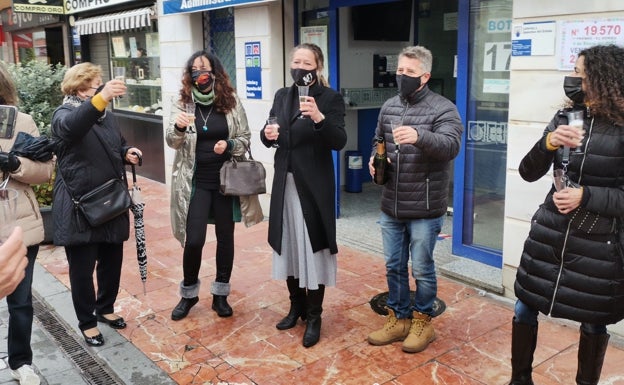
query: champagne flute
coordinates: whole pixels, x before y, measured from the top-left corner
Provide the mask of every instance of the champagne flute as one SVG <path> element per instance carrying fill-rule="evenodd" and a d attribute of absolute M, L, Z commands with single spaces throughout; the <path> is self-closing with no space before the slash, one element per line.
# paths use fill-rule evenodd
<path fill-rule="evenodd" d="M 579 131 L 579 135 L 582 141 L 582 136 L 584 113 L 582 110 L 574 110 L 566 113 L 568 120 L 568 125 L 574 128 Z M 581 149 L 582 143 L 581 141 L 574 151 L 576 153 L 581 153 L 582 151 Z"/>
<path fill-rule="evenodd" d="M 390 122 L 393 136 L 393 139 L 396 146 L 396 148 L 395 152 L 400 152 L 400 146 L 397 142 L 397 139 L 395 135 L 396 130 L 403 125 L 402 120 L 400 119 L 395 119 Z"/>
<path fill-rule="evenodd" d="M 119 80 L 125 83 L 126 75 L 126 68 L 124 67 L 113 67 L 113 73 L 114 79 Z M 118 105 L 120 99 L 123 97 L 118 95 L 115 99 Z"/>
<path fill-rule="evenodd" d="M 309 86 L 298 86 L 298 91 L 300 107 L 300 112 L 302 111 L 302 103 L 304 103 L 307 101 L 307 97 L 309 92 Z M 301 112 L 298 117 L 300 119 L 305 119 L 306 117 Z"/>
<path fill-rule="evenodd" d="M 186 103 L 185 106 L 185 112 L 189 121 L 189 126 L 194 127 L 195 127 L 195 120 L 196 114 L 195 116 L 196 104 L 194 103 Z"/>
<path fill-rule="evenodd" d="M 272 130 L 274 130 L 279 133 L 279 125 L 277 121 L 277 117 L 273 116 L 269 116 L 269 117 L 266 122 L 266 126 L 271 126 Z M 275 139 L 274 144 L 273 142 L 272 147 L 277 148 L 279 148 L 279 144 L 277 143 L 277 139 Z"/>

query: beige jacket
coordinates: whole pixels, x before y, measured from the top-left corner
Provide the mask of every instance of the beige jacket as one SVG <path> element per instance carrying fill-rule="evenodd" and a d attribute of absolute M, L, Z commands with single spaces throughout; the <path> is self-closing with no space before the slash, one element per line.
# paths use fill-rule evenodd
<path fill-rule="evenodd" d="M 186 235 L 186 221 L 193 187 L 192 180 L 194 171 L 197 135 L 195 128 L 190 128 L 185 132 L 180 132 L 174 128 L 176 115 L 184 112 L 184 108 L 174 103 L 171 113 L 166 133 L 166 141 L 168 146 L 176 150 L 172 171 L 171 186 L 171 200 L 170 207 L 171 223 L 174 236 L 184 246 Z M 225 115 L 229 132 L 229 139 L 235 140 L 230 153 L 236 158 L 243 157 L 250 145 L 250 132 L 246 115 L 240 100 L 236 95 L 237 103 L 235 109 Z M 252 196 L 239 197 L 242 221 L 248 227 L 263 221 L 264 217 L 258 197 Z"/>
<path fill-rule="evenodd" d="M 54 170 L 55 164 L 55 159 L 45 162 L 34 161 L 23 157 L 18 157 L 21 163 L 20 167 L 14 172 L 9 174 L 8 188 L 12 188 L 18 191 L 18 201 L 16 213 L 17 221 L 17 225 L 22 227 L 24 234 L 24 242 L 26 246 L 39 244 L 44 238 L 44 230 L 39 207 L 33 190 L 30 185 L 44 183 L 49 181 Z M 20 112 L 17 116 L 16 128 L 11 138 L 7 139 L 0 139 L 0 146 L 3 152 L 10 152 L 18 132 L 25 132 L 35 137 L 39 137 L 39 132 L 34 121 L 31 116 Z"/>

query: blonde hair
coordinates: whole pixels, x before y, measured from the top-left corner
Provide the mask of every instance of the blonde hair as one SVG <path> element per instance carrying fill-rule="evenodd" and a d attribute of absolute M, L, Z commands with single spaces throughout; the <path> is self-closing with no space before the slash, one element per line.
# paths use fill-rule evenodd
<path fill-rule="evenodd" d="M 18 96 L 16 87 L 15 83 L 12 78 L 4 64 L 0 62 L 0 104 L 10 105 L 17 106 L 18 102 Z"/>
<path fill-rule="evenodd" d="M 296 51 L 300 49 L 305 49 L 310 51 L 314 54 L 315 60 L 317 66 L 316 73 L 317 71 L 317 76 L 321 85 L 328 87 L 329 83 L 327 79 L 323 76 L 324 62 L 324 57 L 323 53 L 321 49 L 318 45 L 311 43 L 302 43 L 292 48 L 290 55 L 291 59 Z"/>
<path fill-rule="evenodd" d="M 76 64 L 66 71 L 64 78 L 61 84 L 61 90 L 64 95 L 76 95 L 78 91 L 82 91 L 90 88 L 93 81 L 95 79 L 102 76 L 102 67 L 89 62 L 83 62 L 85 63 Z"/>

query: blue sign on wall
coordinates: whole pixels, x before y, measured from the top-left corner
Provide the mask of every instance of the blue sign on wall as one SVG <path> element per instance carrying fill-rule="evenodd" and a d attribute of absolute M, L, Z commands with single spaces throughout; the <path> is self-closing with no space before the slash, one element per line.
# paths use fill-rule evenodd
<path fill-rule="evenodd" d="M 245 61 L 246 77 L 245 81 L 246 89 L 246 97 L 249 99 L 262 99 L 261 59 L 261 47 L 260 42 L 245 42 Z"/>
<path fill-rule="evenodd" d="M 164 14 L 182 13 L 189 12 L 203 11 L 245 4 L 268 1 L 266 0 L 163 0 L 163 10 Z"/>

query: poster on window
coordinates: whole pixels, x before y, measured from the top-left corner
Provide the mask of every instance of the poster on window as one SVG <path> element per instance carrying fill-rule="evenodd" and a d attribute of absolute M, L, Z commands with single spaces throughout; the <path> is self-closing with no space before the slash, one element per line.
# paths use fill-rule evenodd
<path fill-rule="evenodd" d="M 312 26 L 308 27 L 300 27 L 300 38 L 302 43 L 311 43 L 315 44 L 320 47 L 323 53 L 324 57 L 325 68 L 323 70 L 323 76 L 328 79 L 328 67 L 327 63 L 329 63 L 328 41 L 327 26 Z"/>
<path fill-rule="evenodd" d="M 607 18 L 603 19 L 598 19 L 567 21 L 561 22 L 558 64 L 559 70 L 572 71 L 574 67 L 578 53 L 584 49 L 596 45 L 603 45 L 614 44 L 620 46 L 624 46 L 624 18 Z"/>

